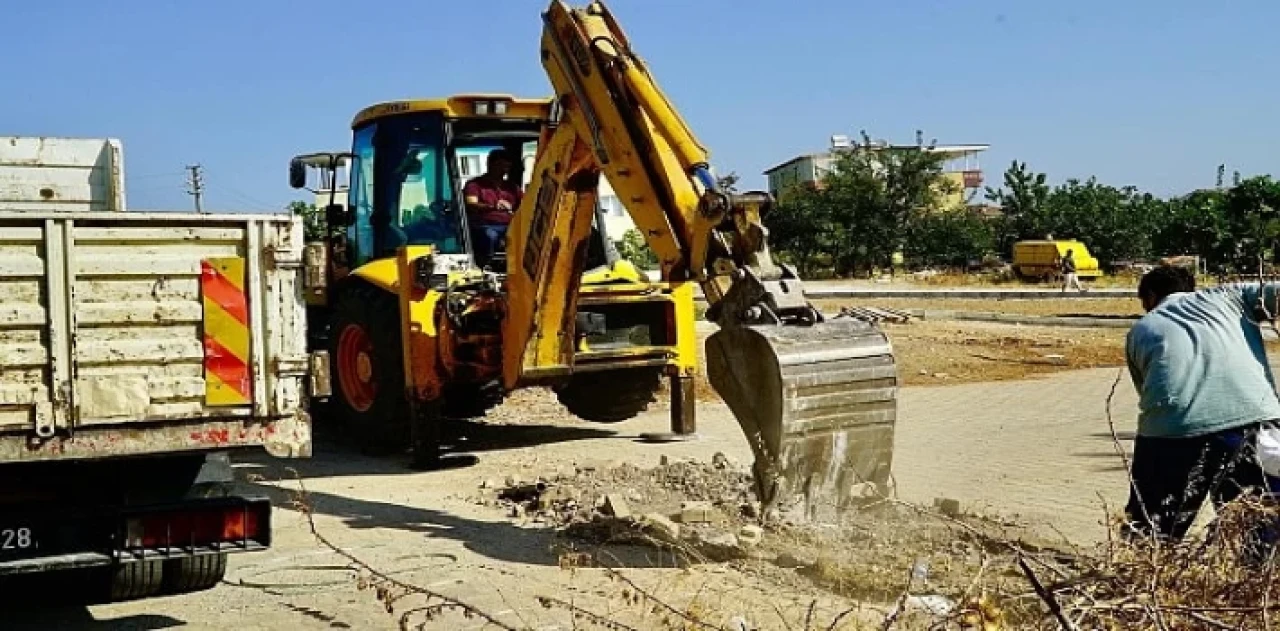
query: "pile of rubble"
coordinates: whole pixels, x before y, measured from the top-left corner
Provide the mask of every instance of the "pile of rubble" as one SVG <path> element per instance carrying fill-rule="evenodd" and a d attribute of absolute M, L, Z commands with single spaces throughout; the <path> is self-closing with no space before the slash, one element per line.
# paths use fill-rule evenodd
<path fill-rule="evenodd" d="M 760 547 L 765 531 L 756 521 L 758 510 L 749 469 L 731 462 L 725 455 L 717 454 L 710 464 L 664 459 L 659 467 L 643 470 L 627 462 L 609 467 L 586 465 L 576 467 L 572 474 L 561 474 L 526 482 L 510 476 L 499 489 L 491 481 L 481 484 L 493 492 L 493 499 L 484 502 L 504 507 L 512 518 L 560 530 L 567 536 L 600 544 L 633 544 L 669 546 L 708 560 L 719 561 L 748 558 Z"/>
<path fill-rule="evenodd" d="M 563 537 L 597 546 L 640 546 L 670 551 L 685 562 L 728 562 L 738 569 L 783 585 L 817 585 L 836 594 L 869 602 L 895 603 L 904 591 L 904 577 L 924 573 L 928 579 L 914 581 L 911 592 L 959 599 L 984 572 L 984 556 L 1000 552 L 987 538 L 973 536 L 980 530 L 1005 531 L 1011 524 L 1000 525 L 962 512 L 955 501 L 943 501 L 930 509 L 909 508 L 893 503 L 883 503 L 847 514 L 840 525 L 771 523 L 763 527 L 749 469 L 718 453 L 711 462 L 665 460 L 655 468 L 643 469 L 629 463 L 584 465 L 530 481 L 511 477 L 502 484 L 485 482 L 482 503 L 503 509 L 513 519 L 530 526 L 555 529 Z M 964 517 L 966 527 L 957 527 L 952 520 Z"/>

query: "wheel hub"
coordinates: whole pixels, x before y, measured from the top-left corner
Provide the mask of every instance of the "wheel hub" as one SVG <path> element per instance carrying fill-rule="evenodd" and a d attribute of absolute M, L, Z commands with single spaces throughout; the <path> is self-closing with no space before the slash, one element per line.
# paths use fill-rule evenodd
<path fill-rule="evenodd" d="M 344 398 L 351 407 L 360 412 L 368 411 L 373 405 L 377 392 L 372 356 L 372 343 L 364 328 L 356 324 L 348 324 L 339 334 L 337 364 L 338 380 Z"/>

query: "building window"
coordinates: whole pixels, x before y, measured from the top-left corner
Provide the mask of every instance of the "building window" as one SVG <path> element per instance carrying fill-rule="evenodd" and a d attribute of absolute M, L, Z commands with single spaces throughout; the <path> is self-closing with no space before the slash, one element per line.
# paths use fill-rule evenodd
<path fill-rule="evenodd" d="M 603 211 L 606 216 L 622 217 L 625 213 L 625 209 L 616 195 L 605 195 L 599 197 L 599 202 Z"/>

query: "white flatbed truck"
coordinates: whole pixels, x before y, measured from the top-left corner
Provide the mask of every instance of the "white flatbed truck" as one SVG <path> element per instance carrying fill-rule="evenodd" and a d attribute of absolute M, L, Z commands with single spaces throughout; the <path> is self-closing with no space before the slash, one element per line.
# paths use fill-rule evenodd
<path fill-rule="evenodd" d="M 61 571 L 88 573 L 112 601 L 209 589 L 223 578 L 229 553 L 260 550 L 271 546 L 271 504 L 266 498 L 232 494 L 231 451 L 260 448 L 279 458 L 309 458 L 312 432 L 306 401 L 328 393 L 327 358 L 307 352 L 303 290 L 303 228 L 299 219 L 283 215 L 130 212 L 126 207 L 121 145 L 117 140 L 0 136 L 0 576 Z"/>

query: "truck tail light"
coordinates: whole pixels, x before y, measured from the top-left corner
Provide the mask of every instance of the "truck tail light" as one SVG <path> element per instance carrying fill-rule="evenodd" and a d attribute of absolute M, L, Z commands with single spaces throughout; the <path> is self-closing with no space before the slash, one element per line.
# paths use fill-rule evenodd
<path fill-rule="evenodd" d="M 126 517 L 124 525 L 123 548 L 132 553 L 158 552 L 163 554 L 181 551 L 266 548 L 269 544 L 270 528 L 270 504 L 264 500 L 150 512 Z"/>

